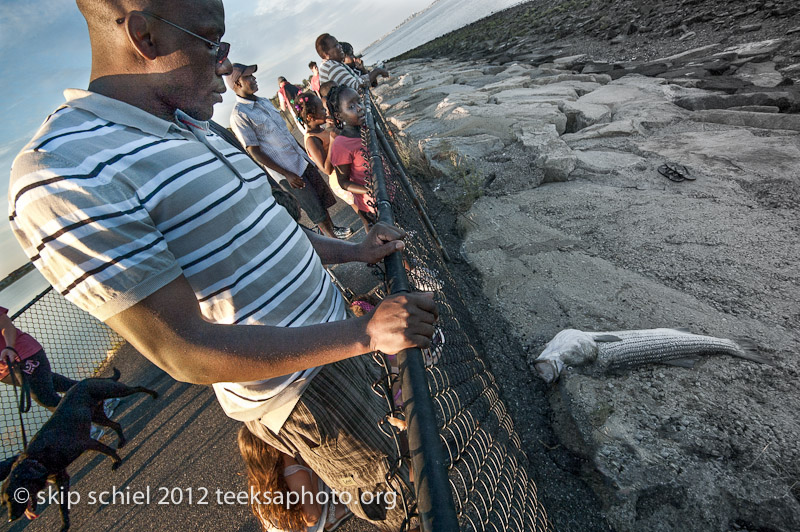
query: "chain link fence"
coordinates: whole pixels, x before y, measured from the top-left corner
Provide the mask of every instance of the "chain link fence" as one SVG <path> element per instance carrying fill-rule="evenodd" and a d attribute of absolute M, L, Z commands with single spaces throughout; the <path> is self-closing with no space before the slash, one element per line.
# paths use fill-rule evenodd
<path fill-rule="evenodd" d="M 424 197 L 418 184 L 409 179 L 389 138 L 385 123 L 376 107 L 372 106 L 367 114 L 373 116 L 375 125 L 363 137 L 365 149 L 372 157 L 372 187 L 376 190 L 382 187 L 375 182 L 385 177 L 384 185 L 396 224 L 408 233 L 402 264 L 411 291 L 433 292 L 439 311 L 439 319 L 433 344 L 429 350 L 423 350 L 425 386 L 432 400 L 440 450 L 436 445 L 421 449 L 421 454 L 442 452 L 449 493 L 436 493 L 432 482 L 422 483 L 417 461 L 414 488 L 416 501 L 410 500 L 407 509 L 410 519 L 417 516 L 425 532 L 457 529 L 464 532 L 503 531 L 516 532 L 549 531 L 553 528 L 539 499 L 535 482 L 528 476 L 528 461 L 507 409 L 501 398 L 495 377 L 475 348 L 470 336 L 476 331 L 454 279 L 447 268 L 441 242 L 427 217 Z M 413 456 L 414 427 L 409 423 L 408 435 L 411 445 L 404 441 L 404 432 L 395 428 L 391 418 L 411 419 L 416 401 L 408 402 L 406 388 L 410 381 L 401 362 L 399 376 L 392 371 L 391 361 L 386 357 L 377 357 L 384 367 L 384 381 L 376 384 L 376 391 L 384 395 L 391 410 L 382 428 L 396 439 L 396 447 Z M 433 526 L 424 514 L 451 502 L 455 509 L 457 526 Z M 395 279 L 384 266 L 386 293 L 394 293 L 393 285 L 404 285 L 405 279 Z M 437 465 L 425 462 L 426 474 Z M 403 389 L 401 394 L 395 393 L 401 381 Z M 378 208 L 382 207 L 381 197 L 377 196 Z M 366 97 L 365 106 L 372 105 Z"/>
<path fill-rule="evenodd" d="M 71 303 L 50 287 L 37 296 L 11 318 L 17 328 L 33 336 L 42 346 L 50 362 L 52 371 L 76 380 L 80 380 L 95 375 L 118 349 L 123 345 L 124 340 L 104 324 Z M 0 461 L 23 451 L 23 442 L 18 410 L 17 391 L 13 386 L 2 384 L 0 390 Z M 25 431 L 29 439 L 35 434 L 52 413 L 34 402 L 30 411 L 22 415 L 25 425 Z"/>

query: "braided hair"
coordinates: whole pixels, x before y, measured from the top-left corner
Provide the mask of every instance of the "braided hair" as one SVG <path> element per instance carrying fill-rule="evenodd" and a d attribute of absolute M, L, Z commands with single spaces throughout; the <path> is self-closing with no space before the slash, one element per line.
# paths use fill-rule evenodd
<path fill-rule="evenodd" d="M 337 116 L 340 110 L 340 95 L 348 86 L 336 85 L 331 88 L 327 95 L 326 102 L 329 115 L 333 118 L 335 127 L 338 129 L 342 129 L 344 125 Z"/>
<path fill-rule="evenodd" d="M 297 95 L 294 100 L 294 108 L 299 122 L 303 125 L 308 125 L 308 116 L 318 109 L 317 105 L 322 105 L 315 93 L 307 91 Z"/>

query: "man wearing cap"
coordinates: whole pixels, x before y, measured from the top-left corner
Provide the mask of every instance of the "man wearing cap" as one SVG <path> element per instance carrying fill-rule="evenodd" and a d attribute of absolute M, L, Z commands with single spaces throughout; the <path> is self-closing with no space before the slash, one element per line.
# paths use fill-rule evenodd
<path fill-rule="evenodd" d="M 371 391 L 377 369 L 367 353 L 377 350 L 390 354 L 412 347 L 429 347 L 437 312 L 430 293 L 387 296 L 371 314 L 347 320 L 346 305 L 322 265 L 352 261 L 373 263 L 404 247 L 400 230 L 377 223 L 361 243 L 332 239 L 300 228 L 274 199 L 264 171 L 248 157 L 208 129 L 207 123 L 225 88 L 223 76 L 233 71 L 227 56 L 230 46 L 221 40 L 226 28 L 221 0 L 77 0 L 87 22 L 92 50 L 92 67 L 88 90 L 67 89 L 66 102 L 51 115 L 14 160 L 9 188 L 9 218 L 14 234 L 34 265 L 61 294 L 117 331 L 139 352 L 179 381 L 212 386 L 226 415 L 245 422 L 259 437 L 286 453 L 303 458 L 333 490 L 351 493 L 355 515 L 370 519 L 382 530 L 399 530 L 403 511 L 358 499 L 361 492 L 375 496 L 385 490 L 386 463 L 395 447 L 374 427 L 387 412 L 384 402 Z"/>
<path fill-rule="evenodd" d="M 325 235 L 336 238 L 348 237 L 353 232 L 348 228 L 335 228 L 327 210 L 336 203 L 336 199 L 329 187 L 323 180 L 314 164 L 287 129 L 279 113 L 269 100 L 256 96 L 258 85 L 254 74 L 258 66 L 233 63 L 231 72 L 227 77 L 228 86 L 237 94 L 237 100 L 231 114 L 230 126 L 251 157 L 268 170 L 283 188 L 294 195 L 309 218 Z"/>

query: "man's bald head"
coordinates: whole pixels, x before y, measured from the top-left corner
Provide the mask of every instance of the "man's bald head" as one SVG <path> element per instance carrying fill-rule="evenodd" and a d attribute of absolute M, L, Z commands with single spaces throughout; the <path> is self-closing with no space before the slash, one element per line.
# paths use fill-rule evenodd
<path fill-rule="evenodd" d="M 128 12 L 134 10 L 149 10 L 153 8 L 153 4 L 162 3 L 157 0 L 76 0 L 77 6 L 87 22 L 90 33 L 96 31 L 102 31 L 116 24 L 119 19 L 123 19 Z"/>
<path fill-rule="evenodd" d="M 130 103 L 158 116 L 169 117 L 178 107 L 198 119 L 204 119 L 210 116 L 214 102 L 221 100 L 219 93 L 226 89 L 221 76 L 229 72 L 230 64 L 226 59 L 221 62 L 215 60 L 219 42 L 225 30 L 223 0 L 77 0 L 77 5 L 87 22 L 92 47 L 92 70 L 89 90 Z"/>

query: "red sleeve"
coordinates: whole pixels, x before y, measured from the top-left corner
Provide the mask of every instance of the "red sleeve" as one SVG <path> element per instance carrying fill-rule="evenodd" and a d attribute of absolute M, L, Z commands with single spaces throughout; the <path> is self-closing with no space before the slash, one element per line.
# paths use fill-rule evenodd
<path fill-rule="evenodd" d="M 0 315 L 7 315 L 8 313 L 8 309 L 4 307 L 0 306 Z"/>
<path fill-rule="evenodd" d="M 339 166 L 347 164 L 352 164 L 354 159 L 354 153 L 345 145 L 347 137 L 337 136 L 330 148 L 330 157 L 331 163 L 335 166 Z"/>

